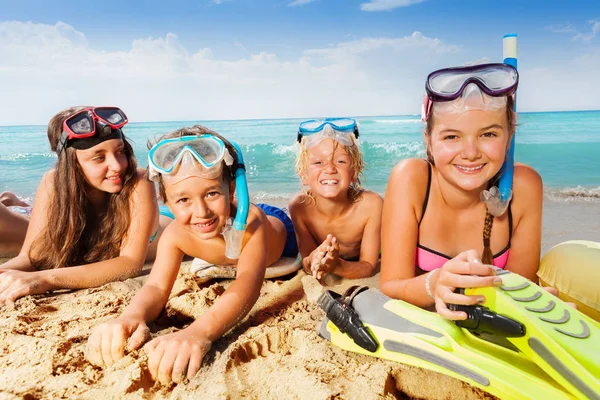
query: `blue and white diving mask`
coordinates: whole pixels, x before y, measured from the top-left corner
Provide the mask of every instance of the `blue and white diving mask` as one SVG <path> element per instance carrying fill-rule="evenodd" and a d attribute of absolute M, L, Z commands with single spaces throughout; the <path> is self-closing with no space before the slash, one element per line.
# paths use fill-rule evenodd
<path fill-rule="evenodd" d="M 233 165 L 233 159 L 222 140 L 212 135 L 201 135 L 199 136 L 184 136 L 176 138 L 162 140 L 153 146 L 149 153 L 149 176 L 152 180 L 160 174 L 166 183 L 174 184 L 192 176 L 208 179 L 215 179 L 223 174 L 223 160 L 227 166 Z"/>
<path fill-rule="evenodd" d="M 328 138 L 333 139 L 345 146 L 352 146 L 356 144 L 356 141 L 359 137 L 359 132 L 356 120 L 349 118 L 327 118 L 325 119 L 308 120 L 300 123 L 297 136 L 298 143 L 303 143 L 306 149 L 315 146 L 323 140 Z"/>

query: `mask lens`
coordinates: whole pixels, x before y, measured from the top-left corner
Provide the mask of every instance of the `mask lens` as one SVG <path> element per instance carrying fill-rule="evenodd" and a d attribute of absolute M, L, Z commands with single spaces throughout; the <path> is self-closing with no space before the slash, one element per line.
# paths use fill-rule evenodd
<path fill-rule="evenodd" d="M 203 160 L 207 167 L 212 166 L 223 158 L 224 148 L 221 144 L 214 140 L 200 140 L 192 142 L 187 145 Z"/>
<path fill-rule="evenodd" d="M 94 132 L 94 122 L 92 117 L 89 112 L 84 112 L 76 115 L 70 118 L 67 122 L 67 126 L 76 134 L 88 134 Z"/>
<path fill-rule="evenodd" d="M 127 119 L 125 115 L 119 108 L 114 107 L 105 107 L 101 108 L 95 108 L 95 112 L 98 117 L 110 123 L 111 124 L 116 125 L 123 124 Z"/>
<path fill-rule="evenodd" d="M 184 152 L 190 152 L 197 161 L 208 168 L 212 167 L 223 159 L 225 150 L 222 144 L 213 139 L 196 139 L 192 140 L 177 140 L 170 142 L 166 142 L 162 143 L 155 148 L 152 155 L 152 162 L 159 168 L 166 171 L 170 170 L 178 160 L 182 157 Z"/>

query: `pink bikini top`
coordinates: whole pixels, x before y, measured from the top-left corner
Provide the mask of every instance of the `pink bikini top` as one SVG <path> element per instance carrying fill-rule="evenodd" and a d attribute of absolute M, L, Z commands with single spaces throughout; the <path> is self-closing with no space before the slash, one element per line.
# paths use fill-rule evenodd
<path fill-rule="evenodd" d="M 449 259 L 454 258 L 428 248 L 417 243 L 417 249 L 415 259 L 415 266 L 423 271 L 427 272 L 442 267 Z M 509 238 L 507 246 L 501 251 L 494 256 L 493 264 L 497 267 L 502 269 L 506 266 L 511 242 L 512 232 L 512 214 L 510 204 L 508 210 L 509 232 Z M 423 209 L 421 219 L 419 222 L 419 226 L 424 217 L 428 202 L 430 190 L 432 170 L 431 171 L 431 166 L 428 162 L 428 185 L 425 198 L 423 205 Z"/>

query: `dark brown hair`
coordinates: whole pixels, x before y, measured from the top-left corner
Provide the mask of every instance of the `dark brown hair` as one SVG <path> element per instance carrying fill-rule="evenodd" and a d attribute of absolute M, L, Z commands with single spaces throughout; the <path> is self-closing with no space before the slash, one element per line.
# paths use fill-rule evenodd
<path fill-rule="evenodd" d="M 490 247 L 490 241 L 492 226 L 493 226 L 494 216 L 487 211 L 486 212 L 483 233 L 483 238 L 484 250 L 482 256 L 482 262 L 485 264 L 493 264 L 493 254 Z M 506 114 L 510 137 L 514 134 L 516 127 L 517 116 L 514 110 L 514 98 L 511 96 L 507 96 Z M 434 124 L 433 118 L 434 120 L 433 112 L 430 112 L 425 129 L 426 133 L 430 138 Z M 500 171 L 488 182 L 488 188 L 494 186 L 500 178 Z M 430 152 L 429 145 L 427 148 L 427 161 L 433 165 L 435 165 L 434 160 Z M 435 102 L 432 106 L 432 111 L 435 106 Z"/>
<path fill-rule="evenodd" d="M 107 208 L 105 213 L 99 216 L 89 201 L 89 188 L 76 156 L 76 150 L 70 147 L 63 149 L 57 160 L 47 213 L 47 224 L 32 244 L 28 256 L 35 269 L 47 269 L 87 264 L 117 257 L 130 224 L 131 216 L 130 207 L 130 199 L 137 181 L 136 174 L 137 165 L 131 145 L 123 135 L 124 150 L 128 163 L 123 178 L 123 188 L 117 193 L 107 193 Z M 85 107 L 72 107 L 57 113 L 49 122 L 47 132 L 51 150 L 56 152 L 61 135 L 64 120 Z"/>
<path fill-rule="evenodd" d="M 233 145 L 221 135 L 214 131 L 202 125 L 196 125 L 191 127 L 185 127 L 164 135 L 155 140 L 149 140 L 147 144 L 149 150 L 156 144 L 166 139 L 179 138 L 185 136 L 190 136 L 211 135 L 220 139 L 224 144 L 229 153 L 233 159 L 232 165 L 227 166 L 223 160 L 223 169 L 224 173 L 222 175 L 224 182 L 229 183 L 235 179 L 235 173 L 238 167 L 238 155 Z M 159 174 L 157 178 L 159 196 L 165 204 L 167 201 L 166 193 L 162 176 Z M 146 174 L 150 174 L 148 170 Z"/>

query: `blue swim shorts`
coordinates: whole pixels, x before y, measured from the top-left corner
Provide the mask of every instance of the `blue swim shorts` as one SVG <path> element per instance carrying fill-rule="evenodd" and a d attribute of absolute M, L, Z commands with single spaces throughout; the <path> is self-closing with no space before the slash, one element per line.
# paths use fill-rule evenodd
<path fill-rule="evenodd" d="M 283 250 L 282 257 L 297 257 L 299 251 L 296 240 L 295 232 L 292 221 L 287 215 L 284 211 L 279 208 L 265 204 L 256 204 L 256 206 L 260 208 L 264 211 L 267 216 L 273 216 L 279 219 L 284 225 L 286 229 L 287 235 L 285 245 Z"/>

